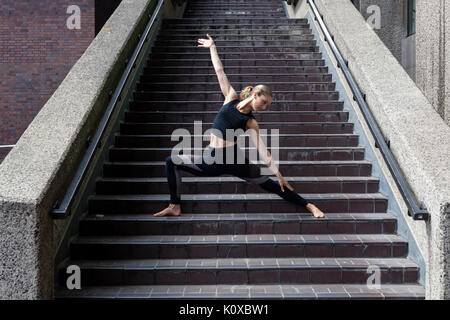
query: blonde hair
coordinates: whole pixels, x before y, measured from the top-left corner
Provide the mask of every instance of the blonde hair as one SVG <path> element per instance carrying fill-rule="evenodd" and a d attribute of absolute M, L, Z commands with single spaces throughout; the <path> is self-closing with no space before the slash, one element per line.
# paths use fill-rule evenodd
<path fill-rule="evenodd" d="M 257 85 L 254 87 L 252 86 L 248 86 L 243 89 L 240 94 L 240 99 L 241 101 L 246 99 L 252 95 L 253 95 L 254 92 L 257 92 L 260 97 L 262 93 L 263 94 L 271 98 L 273 98 L 272 92 L 270 88 L 268 86 L 260 84 L 261 85 Z"/>

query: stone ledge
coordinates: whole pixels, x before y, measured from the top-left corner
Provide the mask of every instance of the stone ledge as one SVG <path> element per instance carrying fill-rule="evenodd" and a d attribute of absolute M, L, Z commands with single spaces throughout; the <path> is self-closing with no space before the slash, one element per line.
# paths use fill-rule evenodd
<path fill-rule="evenodd" d="M 449 222 L 445 218 L 450 202 L 450 145 L 444 141 L 450 141 L 450 129 L 436 112 L 430 103 L 388 49 L 349 1 L 343 0 L 316 0 L 315 2 L 329 31 L 334 37 L 336 45 L 345 59 L 349 60 L 349 68 L 361 89 L 367 94 L 367 103 L 383 134 L 390 138 L 392 151 L 418 199 L 426 204 L 430 213 L 430 220 L 426 222 L 413 221 L 407 216 L 408 224 L 427 262 L 427 278 L 426 283 L 428 299 L 442 299 L 449 296 L 450 289 L 448 272 L 449 264 L 445 257 L 449 254 L 448 247 L 443 245 L 449 239 L 444 236 Z"/>

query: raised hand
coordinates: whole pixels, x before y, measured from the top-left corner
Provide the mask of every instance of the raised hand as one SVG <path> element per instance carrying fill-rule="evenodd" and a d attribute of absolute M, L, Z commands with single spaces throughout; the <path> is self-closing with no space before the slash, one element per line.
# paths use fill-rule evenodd
<path fill-rule="evenodd" d="M 198 43 L 199 43 L 198 47 L 210 48 L 214 43 L 214 42 L 210 35 L 208 33 L 207 36 L 208 39 L 198 39 Z"/>

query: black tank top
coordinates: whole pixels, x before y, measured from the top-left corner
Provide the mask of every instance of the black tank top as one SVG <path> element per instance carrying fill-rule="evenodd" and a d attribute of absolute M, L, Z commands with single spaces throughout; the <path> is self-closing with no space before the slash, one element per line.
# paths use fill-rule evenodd
<path fill-rule="evenodd" d="M 220 130 L 222 133 L 222 139 L 226 141 L 226 129 L 234 129 L 242 128 L 245 133 L 247 121 L 251 118 L 254 118 L 252 112 L 245 114 L 240 112 L 236 107 L 240 100 L 236 99 L 222 106 L 215 118 L 213 123 L 212 128 Z M 234 142 L 238 141 L 237 140 L 237 136 L 234 136 Z"/>

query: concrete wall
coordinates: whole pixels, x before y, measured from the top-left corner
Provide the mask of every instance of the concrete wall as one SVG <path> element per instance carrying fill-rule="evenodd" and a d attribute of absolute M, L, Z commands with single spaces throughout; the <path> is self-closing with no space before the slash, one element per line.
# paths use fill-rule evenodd
<path fill-rule="evenodd" d="M 316 0 L 315 2 L 344 59 L 349 60 L 349 68 L 359 86 L 367 94 L 367 103 L 383 134 L 390 138 L 392 152 L 418 200 L 425 203 L 430 213 L 429 221 L 414 221 L 407 214 L 406 206 L 400 203 L 402 214 L 426 263 L 426 276 L 425 283 L 427 299 L 450 299 L 450 263 L 449 259 L 450 215 L 450 140 L 450 129 L 435 111 L 433 107 L 386 46 L 369 26 L 349 0 Z"/>
<path fill-rule="evenodd" d="M 107 22 L 110 29 L 103 29 L 93 41 L 22 135 L 16 145 L 0 165 L 0 299 L 53 299 L 53 265 L 55 253 L 54 221 L 49 217 L 53 203 L 63 195 L 86 149 L 85 145 L 86 137 L 94 131 L 108 101 L 108 92 L 114 89 L 125 67 L 125 59 L 130 57 L 138 41 L 137 34 L 142 31 L 148 20 L 150 9 L 156 0 L 124 0 Z"/>
<path fill-rule="evenodd" d="M 388 48 L 400 64 L 402 60 L 402 41 L 406 36 L 407 32 L 404 11 L 406 4 L 404 0 L 359 0 L 360 4 L 360 12 L 366 21 L 373 15 L 372 11 L 368 12 L 368 9 L 372 6 L 377 6 L 380 10 L 380 20 L 381 18 L 380 28 L 375 28 L 374 31 Z"/>
<path fill-rule="evenodd" d="M 419 0 L 415 2 L 417 7 L 416 22 L 416 82 L 418 86 L 426 96 L 435 109 L 448 125 L 450 125 L 450 20 L 450 3 L 446 0 Z"/>

